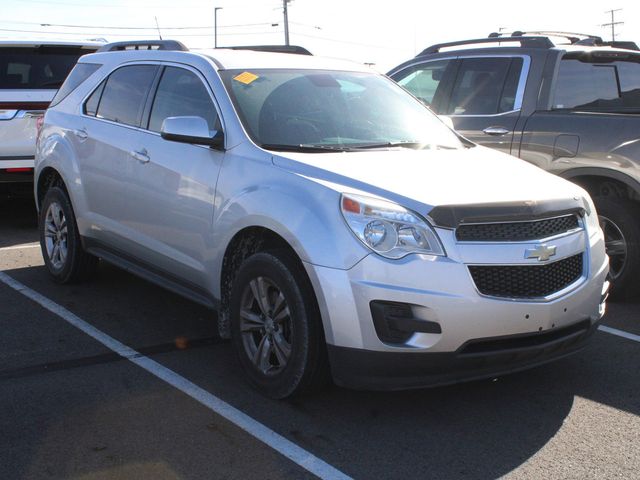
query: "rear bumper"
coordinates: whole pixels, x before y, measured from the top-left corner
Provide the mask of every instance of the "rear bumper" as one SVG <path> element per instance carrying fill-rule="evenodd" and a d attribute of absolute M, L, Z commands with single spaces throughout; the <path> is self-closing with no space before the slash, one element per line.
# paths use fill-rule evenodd
<path fill-rule="evenodd" d="M 374 351 L 328 345 L 328 351 L 335 383 L 350 388 L 372 390 L 395 390 L 426 387 L 433 387 L 498 376 L 530 368 L 568 356 L 582 349 L 599 324 L 586 319 L 576 324 L 554 331 L 486 338 L 467 342 L 454 352 L 418 352 L 414 353 Z"/>
<path fill-rule="evenodd" d="M 33 183 L 34 156 L 0 156 L 0 184 L 7 183 L 24 183 L 29 184 Z"/>

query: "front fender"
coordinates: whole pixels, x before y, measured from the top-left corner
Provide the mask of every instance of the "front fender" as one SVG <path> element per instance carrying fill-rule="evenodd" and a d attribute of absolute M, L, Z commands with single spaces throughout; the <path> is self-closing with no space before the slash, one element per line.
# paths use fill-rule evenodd
<path fill-rule="evenodd" d="M 303 262 L 336 269 L 349 269 L 370 253 L 354 236 L 344 221 L 339 208 L 340 193 L 305 177 L 282 170 L 270 164 L 257 164 L 251 176 L 260 181 L 236 190 L 233 194 L 225 196 L 229 190 L 225 178 L 243 178 L 232 173 L 224 173 L 218 183 L 220 204 L 214 219 L 214 244 L 220 250 L 214 256 L 214 292 L 219 293 L 219 283 L 224 251 L 237 233 L 249 227 L 261 227 L 275 232 L 289 244 Z M 234 163 L 232 159 L 227 165 Z"/>

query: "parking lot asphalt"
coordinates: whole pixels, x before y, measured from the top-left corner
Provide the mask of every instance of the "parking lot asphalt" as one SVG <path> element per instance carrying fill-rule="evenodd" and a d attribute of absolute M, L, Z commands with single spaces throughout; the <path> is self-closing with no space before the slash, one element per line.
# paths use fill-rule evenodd
<path fill-rule="evenodd" d="M 536 369 L 495 379 L 442 388 L 390 393 L 358 392 L 332 386 L 321 393 L 289 401 L 274 401 L 259 395 L 244 381 L 230 344 L 216 337 L 215 313 L 103 263 L 94 279 L 86 283 L 68 286 L 55 285 L 47 276 L 37 244 L 35 213 L 30 201 L 3 199 L 0 205 L 0 272 L 104 334 L 134 350 L 138 356 L 124 358 L 49 309 L 2 281 L 0 287 L 0 478 L 14 479 L 61 478 L 88 479 L 139 478 L 313 478 L 303 462 L 290 461 L 276 443 L 265 442 L 173 384 L 135 363 L 139 358 L 152 360 L 174 378 L 230 405 L 259 425 L 347 476 L 359 478 L 640 478 L 640 341 L 598 331 L 586 349 L 574 356 Z M 640 302 L 611 303 L 603 324 L 640 336 Z"/>

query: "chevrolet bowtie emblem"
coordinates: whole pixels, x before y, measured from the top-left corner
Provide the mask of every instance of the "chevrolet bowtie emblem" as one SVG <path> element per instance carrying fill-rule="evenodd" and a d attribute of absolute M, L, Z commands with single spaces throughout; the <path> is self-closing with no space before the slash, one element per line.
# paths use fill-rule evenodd
<path fill-rule="evenodd" d="M 540 245 L 533 249 L 525 249 L 525 258 L 529 259 L 532 258 L 536 258 L 540 261 L 546 261 L 556 254 L 556 246 L 552 246 L 544 244 Z"/>

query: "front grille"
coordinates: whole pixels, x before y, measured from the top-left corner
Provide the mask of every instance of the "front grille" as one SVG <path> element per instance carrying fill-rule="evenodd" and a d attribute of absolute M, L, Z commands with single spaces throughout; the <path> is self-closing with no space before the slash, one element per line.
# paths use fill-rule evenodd
<path fill-rule="evenodd" d="M 494 266 L 468 266 L 477 288 L 482 294 L 497 297 L 522 298 L 536 298 L 548 296 L 563 289 L 579 279 L 583 271 L 583 253 L 556 262 L 542 265 Z"/>
<path fill-rule="evenodd" d="M 578 216 L 574 214 L 560 217 L 532 221 L 500 223 L 466 224 L 460 225 L 456 230 L 456 238 L 460 241 L 472 241 L 476 242 L 491 241 L 522 241 L 542 239 L 561 234 L 574 229 L 579 228 Z"/>

